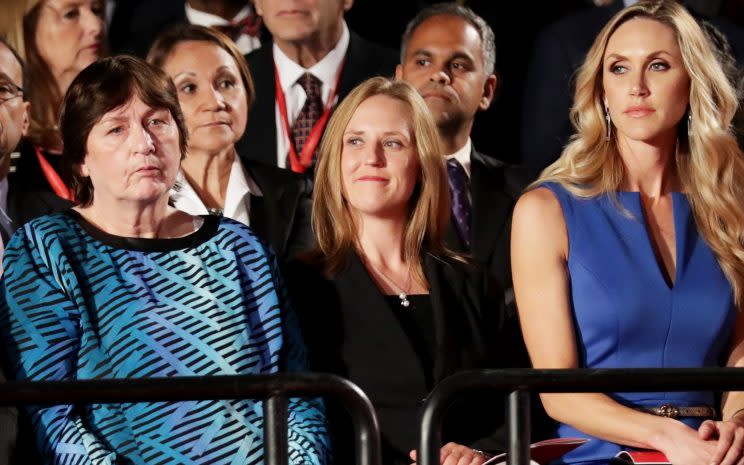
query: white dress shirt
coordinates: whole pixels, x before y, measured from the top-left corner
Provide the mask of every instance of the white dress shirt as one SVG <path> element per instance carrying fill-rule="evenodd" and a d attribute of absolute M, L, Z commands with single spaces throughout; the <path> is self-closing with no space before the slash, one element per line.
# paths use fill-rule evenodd
<path fill-rule="evenodd" d="M 198 25 L 208 27 L 226 25 L 240 21 L 253 13 L 252 7 L 248 4 L 242 9 L 229 21 L 219 16 L 194 9 L 185 1 L 185 9 L 186 17 L 190 24 Z M 242 34 L 235 43 L 242 54 L 247 54 L 261 46 L 260 39 L 246 34 Z"/>
<path fill-rule="evenodd" d="M 472 143 L 469 137 L 465 145 L 454 153 L 446 156 L 447 160 L 454 158 L 462 165 L 469 180 L 471 176 L 471 159 Z"/>
<path fill-rule="evenodd" d="M 347 26 L 344 21 L 341 37 L 335 47 L 317 63 L 308 69 L 304 68 L 291 59 L 274 43 L 273 48 L 273 58 L 278 71 L 281 87 L 284 93 L 286 105 L 288 121 L 290 128 L 303 106 L 307 97 L 305 91 L 297 81 L 302 75 L 308 72 L 312 74 L 321 81 L 321 96 L 324 103 L 328 105 L 331 92 L 336 85 L 339 69 L 343 62 L 349 45 L 350 34 Z M 277 130 L 277 167 L 286 168 L 286 158 L 289 152 L 291 136 L 285 130 L 278 104 L 275 104 L 275 122 Z M 337 95 L 332 103 L 335 104 L 338 99 Z"/>
<path fill-rule="evenodd" d="M 248 225 L 250 221 L 249 215 L 250 209 L 250 195 L 261 197 L 262 192 L 254 180 L 247 175 L 244 170 L 238 156 L 235 156 L 231 169 L 226 191 L 225 202 L 223 212 L 224 216 Z M 192 215 L 207 215 L 209 212 L 197 193 L 185 177 L 181 169 L 177 176 L 177 186 L 170 190 L 170 196 L 176 208 Z"/>

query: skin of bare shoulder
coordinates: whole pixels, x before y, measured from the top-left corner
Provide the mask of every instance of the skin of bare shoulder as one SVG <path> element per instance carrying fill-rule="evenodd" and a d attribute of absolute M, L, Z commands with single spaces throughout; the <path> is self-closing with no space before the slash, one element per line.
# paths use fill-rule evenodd
<path fill-rule="evenodd" d="M 565 260 L 568 255 L 568 237 L 562 209 L 558 200 L 552 191 L 545 187 L 539 187 L 523 193 L 516 203 L 513 215 L 512 236 L 512 254 L 520 252 L 514 248 L 525 242 L 537 240 L 547 245 L 552 245 L 551 249 L 557 252 L 559 256 Z"/>

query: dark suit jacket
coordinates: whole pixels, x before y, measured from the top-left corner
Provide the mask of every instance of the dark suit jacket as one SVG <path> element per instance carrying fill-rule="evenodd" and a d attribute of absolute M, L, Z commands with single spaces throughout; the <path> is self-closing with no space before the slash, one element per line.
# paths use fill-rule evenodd
<path fill-rule="evenodd" d="M 598 33 L 615 13 L 619 11 L 623 4 L 622 0 L 617 0 L 608 6 L 586 9 L 565 17 L 550 25 L 538 36 L 533 49 L 524 90 L 521 131 L 522 163 L 531 170 L 538 172 L 548 165 L 558 157 L 573 131 L 569 118 L 569 111 L 573 101 L 574 85 L 574 74 L 583 62 L 586 54 Z"/>
<path fill-rule="evenodd" d="M 187 24 L 188 20 L 185 10 L 185 0 L 159 0 L 155 1 L 139 0 L 117 0 L 113 14 L 111 26 L 108 32 L 111 49 L 114 54 L 128 53 L 144 58 L 155 39 L 164 31 L 178 24 Z M 266 37 L 263 33 L 260 37 Z"/>
<path fill-rule="evenodd" d="M 442 260 L 426 254 L 423 261 L 425 273 L 429 283 L 436 347 L 433 372 L 425 371 L 412 342 L 356 254 L 350 254 L 343 269 L 333 279 L 325 278 L 319 267 L 295 262 L 288 267 L 287 281 L 293 303 L 297 310 L 308 349 L 311 368 L 316 371 L 335 373 L 350 380 L 367 393 L 376 409 L 380 422 L 383 444 L 383 464 L 409 463 L 406 457 L 409 450 L 417 447 L 419 411 L 423 400 L 436 382 L 460 370 L 528 365 L 516 319 L 506 313 L 501 290 L 488 275 L 455 260 Z M 454 406 L 445 420 L 443 440 L 477 445 L 481 448 L 502 449 L 505 431 L 503 422 L 504 406 L 503 398 L 491 392 L 486 396 L 468 396 L 468 400 Z M 336 463 L 353 463 L 351 426 L 341 408 L 329 400 L 328 415 L 334 440 Z"/>
<path fill-rule="evenodd" d="M 512 302 L 510 256 L 510 235 L 511 215 L 517 199 L 527 185 L 530 179 L 526 171 L 517 166 L 507 164 L 478 152 L 473 149 L 471 153 L 471 168 L 470 189 L 472 203 L 471 230 L 471 250 L 467 249 L 461 240 L 452 220 L 448 228 L 445 239 L 447 246 L 452 250 L 470 254 L 472 260 L 490 273 L 507 293 L 507 303 Z"/>
<path fill-rule="evenodd" d="M 241 139 L 236 145 L 239 153 L 245 158 L 276 166 L 277 152 L 276 140 L 277 136 L 275 102 L 275 83 L 274 76 L 273 45 L 269 43 L 250 53 L 247 58 L 255 86 L 256 98 L 252 105 L 246 129 Z M 399 59 L 394 52 L 374 44 L 351 32 L 350 40 L 340 81 L 338 93 L 339 102 L 357 85 L 368 78 L 379 75 L 392 77 Z"/>
<path fill-rule="evenodd" d="M 37 217 L 70 208 L 74 204 L 57 196 L 44 176 L 32 145 L 27 141 L 22 141 L 20 148 L 21 157 L 15 163 L 16 171 L 8 175 L 9 188 L 7 202 L 7 213 L 12 221 L 13 231 L 27 222 Z"/>
<path fill-rule="evenodd" d="M 290 171 L 252 161 L 243 161 L 243 165 L 247 173 L 256 183 L 262 191 L 263 197 L 250 196 L 250 227 L 262 238 L 272 245 L 279 259 L 284 261 L 300 252 L 304 252 L 313 248 L 315 243 L 310 221 L 311 199 L 311 186 L 308 180 Z"/>

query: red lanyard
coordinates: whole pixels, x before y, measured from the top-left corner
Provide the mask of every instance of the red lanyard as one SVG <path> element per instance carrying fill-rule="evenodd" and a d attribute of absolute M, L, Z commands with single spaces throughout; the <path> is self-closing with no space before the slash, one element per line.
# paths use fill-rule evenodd
<path fill-rule="evenodd" d="M 337 92 L 344 64 L 342 61 L 337 73 L 335 85 L 331 92 L 323 113 L 314 125 L 309 136 L 304 145 L 298 157 L 291 135 L 290 127 L 288 119 L 285 96 L 281 84 L 277 67 L 274 66 L 275 72 L 276 102 L 279 108 L 280 114 L 285 131 L 289 139 L 289 152 L 288 156 L 291 170 L 298 173 L 303 173 L 307 167 L 311 165 L 314 152 L 321 139 L 325 126 L 330 115 Z"/>
<path fill-rule="evenodd" d="M 35 153 L 43 173 L 56 195 L 66 200 L 74 201 L 73 197 L 68 188 L 64 183 L 59 175 L 42 154 L 38 147 L 34 146 Z"/>

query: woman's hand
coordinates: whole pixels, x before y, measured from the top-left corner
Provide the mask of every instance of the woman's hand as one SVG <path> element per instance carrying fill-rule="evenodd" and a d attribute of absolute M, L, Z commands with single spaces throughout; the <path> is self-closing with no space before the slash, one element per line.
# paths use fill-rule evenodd
<path fill-rule="evenodd" d="M 692 428 L 676 420 L 670 419 L 664 419 L 667 423 L 660 431 L 657 438 L 652 441 L 653 447 L 664 453 L 671 463 L 675 465 L 710 465 L 715 454 L 717 445 L 715 440 L 703 438 L 699 432 Z"/>
<path fill-rule="evenodd" d="M 698 436 L 703 440 L 717 440 L 717 444 L 716 449 L 710 462 L 711 465 L 744 465 L 744 454 L 741 453 L 744 446 L 744 425 L 740 419 L 733 419 L 726 421 L 719 421 L 707 420 L 702 423 L 698 430 Z"/>
<path fill-rule="evenodd" d="M 489 458 L 487 454 L 453 442 L 450 442 L 443 446 L 440 452 L 440 465 L 481 465 Z M 416 451 L 412 450 L 409 454 L 412 460 L 416 461 Z"/>

